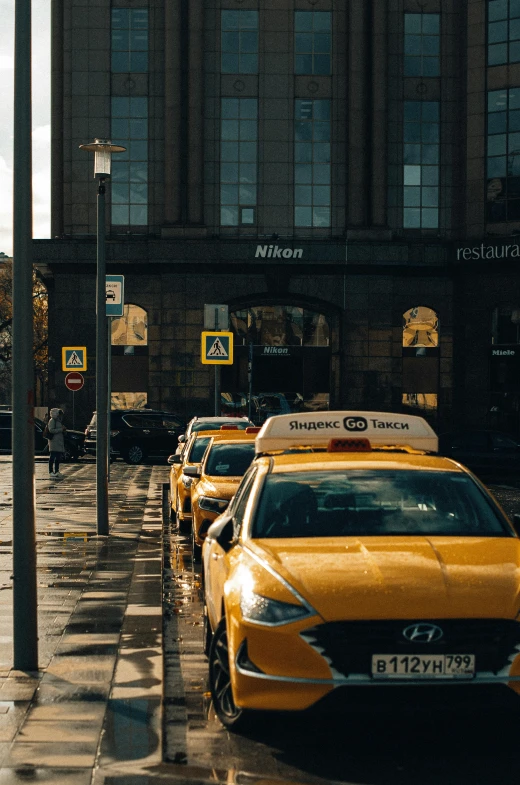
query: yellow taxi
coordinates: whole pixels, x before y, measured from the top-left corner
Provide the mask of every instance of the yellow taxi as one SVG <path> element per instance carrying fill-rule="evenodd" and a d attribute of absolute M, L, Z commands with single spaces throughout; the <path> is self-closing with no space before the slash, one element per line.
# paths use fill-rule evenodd
<path fill-rule="evenodd" d="M 256 440 L 256 456 L 225 513 L 211 525 L 203 549 L 205 647 L 209 655 L 209 679 L 213 701 L 220 720 L 230 729 L 245 724 L 257 710 L 303 710 L 342 688 L 348 701 L 348 688 L 420 685 L 426 701 L 429 687 L 448 689 L 457 685 L 506 685 L 520 693 L 520 540 L 511 522 L 480 481 L 458 462 L 435 455 L 439 440 L 423 418 L 389 413 L 357 412 L 314 412 L 278 416 L 266 421 Z"/>
<path fill-rule="evenodd" d="M 245 429 L 241 430 L 236 424 L 226 423 L 220 425 L 218 430 L 212 428 L 205 431 L 193 431 L 179 453 L 169 456 L 168 461 L 171 467 L 169 480 L 170 488 L 170 519 L 178 524 L 180 531 L 190 531 L 192 519 L 191 490 L 197 483 L 200 475 L 199 466 L 209 445 L 212 440 L 254 438 L 249 434 L 258 432 L 259 427 L 252 431 L 248 430 L 248 436 L 244 437 Z"/>
<path fill-rule="evenodd" d="M 192 553 L 195 560 L 200 559 L 201 547 L 209 527 L 218 515 L 226 509 L 242 478 L 254 457 L 255 449 L 255 437 L 261 428 L 251 426 L 244 430 L 230 430 L 228 426 L 212 438 L 206 452 L 199 470 L 189 470 L 198 480 L 191 490 L 192 526 Z"/>
<path fill-rule="evenodd" d="M 202 459 L 210 441 L 213 431 L 205 432 L 193 432 L 188 440 L 183 446 L 181 452 L 170 456 L 167 460 L 171 467 L 169 479 L 170 491 L 170 519 L 178 525 L 180 531 L 184 531 L 191 526 L 191 496 L 190 492 L 192 484 L 197 481 L 194 477 L 190 477 L 184 473 L 185 468 L 198 465 Z"/>

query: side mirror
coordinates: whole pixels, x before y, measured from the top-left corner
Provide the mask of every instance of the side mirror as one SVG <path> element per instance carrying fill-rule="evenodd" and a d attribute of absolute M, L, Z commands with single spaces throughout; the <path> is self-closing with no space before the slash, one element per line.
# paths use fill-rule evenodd
<path fill-rule="evenodd" d="M 185 442 L 185 436 L 184 434 L 180 434 L 178 438 L 178 443 L 182 444 L 183 443 Z"/>
<path fill-rule="evenodd" d="M 185 466 L 182 473 L 189 477 L 196 478 L 200 478 L 201 474 L 200 465 L 195 465 L 191 466 Z"/>
<path fill-rule="evenodd" d="M 227 552 L 232 548 L 234 539 L 234 530 L 233 519 L 230 515 L 223 514 L 209 527 L 207 537 L 211 539 L 216 540 L 222 549 Z"/>
<path fill-rule="evenodd" d="M 512 517 L 512 521 L 513 527 L 516 533 L 520 536 L 520 514 L 514 514 Z"/>
<path fill-rule="evenodd" d="M 181 456 L 177 454 L 173 454 L 168 457 L 167 462 L 170 465 L 176 465 L 181 464 L 182 460 Z"/>

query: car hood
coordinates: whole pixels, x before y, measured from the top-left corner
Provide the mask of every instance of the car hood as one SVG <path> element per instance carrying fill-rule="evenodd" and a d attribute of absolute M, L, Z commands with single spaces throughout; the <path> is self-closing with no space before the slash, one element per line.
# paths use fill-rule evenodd
<path fill-rule="evenodd" d="M 409 618 L 515 618 L 519 612 L 520 554 L 520 540 L 514 537 L 492 538 L 416 537 L 362 537 L 358 538 L 313 538 L 308 540 L 270 539 L 248 541 L 247 546 L 294 587 L 325 620 Z"/>
<path fill-rule="evenodd" d="M 227 477 L 223 478 L 207 477 L 203 477 L 198 484 L 197 489 L 198 496 L 206 495 L 214 498 L 231 499 L 234 495 L 243 477 Z"/>
<path fill-rule="evenodd" d="M 65 433 L 65 437 L 68 436 L 73 436 L 76 438 L 85 438 L 85 434 L 83 431 L 75 430 L 67 428 Z"/>

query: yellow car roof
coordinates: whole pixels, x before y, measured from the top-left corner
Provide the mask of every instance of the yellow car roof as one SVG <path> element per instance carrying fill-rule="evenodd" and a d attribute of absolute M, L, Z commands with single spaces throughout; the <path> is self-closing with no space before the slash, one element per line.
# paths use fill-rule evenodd
<path fill-rule="evenodd" d="M 266 461 L 270 459 L 273 472 L 277 472 L 335 470 L 339 471 L 359 469 L 428 470 L 465 472 L 457 462 L 444 457 L 422 454 L 410 454 L 406 452 L 381 452 L 376 449 L 370 452 L 307 452 L 271 455 Z"/>

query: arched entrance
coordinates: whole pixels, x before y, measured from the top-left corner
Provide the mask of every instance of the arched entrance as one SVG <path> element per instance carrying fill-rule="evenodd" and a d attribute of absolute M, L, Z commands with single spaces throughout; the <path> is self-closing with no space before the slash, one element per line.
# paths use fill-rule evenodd
<path fill-rule="evenodd" d="M 230 327 L 235 337 L 235 363 L 222 368 L 222 413 L 249 413 L 254 421 L 260 424 L 271 415 L 299 411 L 328 409 L 331 398 L 331 373 L 333 318 L 319 310 L 319 306 L 303 306 L 278 302 L 230 308 Z"/>

